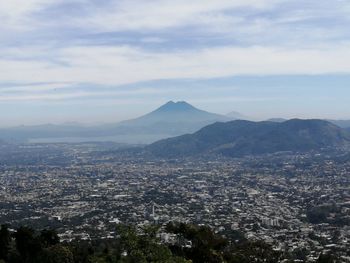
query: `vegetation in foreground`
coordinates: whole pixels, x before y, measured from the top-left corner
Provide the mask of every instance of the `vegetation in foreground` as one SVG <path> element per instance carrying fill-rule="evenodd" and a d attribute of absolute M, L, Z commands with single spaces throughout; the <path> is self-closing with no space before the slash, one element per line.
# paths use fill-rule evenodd
<path fill-rule="evenodd" d="M 184 263 L 188 262 L 199 263 L 219 263 L 224 262 L 231 263 L 266 262 L 294 262 L 288 255 L 275 251 L 268 245 L 262 242 L 251 242 L 242 237 L 232 242 L 225 238 L 214 233 L 209 227 L 192 225 L 180 223 L 170 223 L 161 232 L 158 226 L 148 226 L 140 229 L 132 226 L 119 225 L 116 230 L 117 238 L 105 240 L 60 242 L 59 238 L 56 232 L 52 230 L 44 230 L 37 232 L 27 227 L 21 227 L 14 231 L 10 231 L 8 227 L 3 225 L 0 230 L 0 263 L 144 263 L 148 262 L 161 263 Z M 329 255 L 321 255 L 318 262 L 339 262 Z M 167 236 L 167 242 L 162 241 L 160 232 Z"/>

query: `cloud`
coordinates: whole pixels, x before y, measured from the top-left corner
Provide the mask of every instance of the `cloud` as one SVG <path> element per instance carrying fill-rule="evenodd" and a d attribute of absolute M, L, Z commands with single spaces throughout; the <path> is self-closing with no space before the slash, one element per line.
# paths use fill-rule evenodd
<path fill-rule="evenodd" d="M 313 49 L 288 49 L 276 47 L 233 47 L 229 46 L 170 52 L 154 52 L 126 46 L 114 47 L 97 46 L 89 47 L 84 46 L 61 49 L 53 60 L 62 60 L 62 64 L 46 60 L 29 59 L 23 60 L 0 59 L 0 81 L 5 83 L 14 82 L 30 83 L 37 82 L 47 82 L 92 83 L 98 85 L 120 85 L 159 79 L 196 78 L 211 78 L 240 75 L 312 74 L 343 73 L 350 73 L 350 49 L 345 46 Z M 39 53 L 38 57 L 46 55 Z"/>
<path fill-rule="evenodd" d="M 0 0 L 0 15 L 1 23 L 0 28 L 4 29 L 8 28 L 12 29 L 23 29 L 25 28 L 30 29 L 31 25 L 30 23 L 29 25 L 25 22 L 29 22 L 29 18 L 31 14 L 40 10 L 56 2 L 61 1 L 59 0 L 13 0 L 9 1 L 5 0 Z"/>
<path fill-rule="evenodd" d="M 271 7 L 278 2 L 274 0 L 221 0 L 195 0 L 191 1 L 181 0 L 176 1 L 166 0 L 142 1 L 128 1 L 123 0 L 115 1 L 109 5 L 108 11 L 104 10 L 101 12 L 95 12 L 95 15 L 89 16 L 84 23 L 95 28 L 111 31 L 138 30 L 156 30 L 174 27 L 187 26 L 199 24 L 207 24 L 216 19 L 220 22 L 220 17 L 223 17 L 222 11 L 238 8 L 246 7 L 259 9 Z"/>
<path fill-rule="evenodd" d="M 29 42 L 38 40 L 47 41 L 59 41 L 61 45 L 68 45 L 75 41 L 85 40 L 93 43 L 109 36 L 126 44 L 135 43 L 135 37 L 140 39 L 139 45 L 144 45 L 143 39 L 159 39 L 166 40 L 164 36 L 179 44 L 189 38 L 193 40 L 201 40 L 210 44 L 219 39 L 235 44 L 252 45 L 307 45 L 311 46 L 320 41 L 336 41 L 340 39 L 349 39 L 348 27 L 349 23 L 350 5 L 348 1 L 334 0 L 330 6 L 329 1 L 273 0 L 200 0 L 186 1 L 154 0 L 150 1 L 136 0 L 121 0 L 117 1 L 107 0 L 98 1 L 86 0 L 30 0 L 20 8 L 15 8 L 22 0 L 15 0 L 9 4 L 4 1 L 4 13 L 15 21 L 17 26 L 21 26 L 29 30 L 30 34 L 24 36 Z M 123 39 L 128 33 L 133 39 Z M 3 27 L 11 28 L 5 23 Z"/>
<path fill-rule="evenodd" d="M 348 33 L 350 6 L 348 1 L 334 0 L 331 5 L 329 1 L 273 0 L 173 0 L 120 0 L 116 1 L 108 0 L 95 1 L 91 0 L 0 0 L 0 16 L 2 33 L 0 37 L 0 83 L 11 83 L 0 90 L 0 97 L 14 100 L 19 97 L 30 99 L 50 98 L 65 99 L 69 94 L 51 94 L 52 90 L 66 90 L 69 86 L 72 98 L 91 96 L 73 88 L 83 85 L 95 88 L 94 92 L 105 92 L 99 87 L 106 86 L 120 90 L 128 89 L 122 85 L 162 79 L 207 79 L 243 75 L 274 75 L 350 73 L 350 33 Z M 32 83 L 51 83 L 46 85 L 29 85 Z M 14 87 L 10 84 L 16 83 L 20 86 Z"/>

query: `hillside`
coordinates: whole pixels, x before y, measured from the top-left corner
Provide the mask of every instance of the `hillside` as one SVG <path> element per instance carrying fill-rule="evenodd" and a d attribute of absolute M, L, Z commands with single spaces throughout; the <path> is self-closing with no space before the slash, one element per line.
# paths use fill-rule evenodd
<path fill-rule="evenodd" d="M 327 121 L 336 125 L 340 127 L 341 128 L 346 128 L 346 129 L 350 128 L 350 120 L 339 120 L 325 119 L 325 121 Z M 279 118 L 270 118 L 272 119 L 268 119 L 267 121 L 276 122 L 284 122 L 288 120 L 289 119 Z"/>
<path fill-rule="evenodd" d="M 302 152 L 329 147 L 336 147 L 350 143 L 350 133 L 328 122 L 320 120 L 304 120 L 294 119 L 282 123 L 272 122 L 263 122 L 235 121 L 224 123 L 217 123 L 207 126 L 195 133 L 160 141 L 150 145 L 146 149 L 156 156 L 169 157 L 183 157 L 211 153 L 215 153 L 233 157 L 237 157 L 247 155 L 254 155 L 284 151 Z"/>
<path fill-rule="evenodd" d="M 326 120 L 342 128 L 350 129 L 350 120 Z"/>

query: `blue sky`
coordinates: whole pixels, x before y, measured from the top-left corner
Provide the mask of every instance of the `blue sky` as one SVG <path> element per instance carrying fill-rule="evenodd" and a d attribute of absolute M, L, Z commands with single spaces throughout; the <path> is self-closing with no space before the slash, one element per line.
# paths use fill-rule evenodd
<path fill-rule="evenodd" d="M 0 127 L 23 124 L 58 123 L 75 121 L 88 123 L 117 121 L 134 117 L 151 110 L 169 100 L 185 100 L 201 108 L 218 113 L 237 111 L 257 119 L 276 117 L 325 118 L 350 119 L 349 103 L 350 99 L 350 30 L 350 1 L 303 0 L 149 0 L 0 0 L 0 112 Z"/>

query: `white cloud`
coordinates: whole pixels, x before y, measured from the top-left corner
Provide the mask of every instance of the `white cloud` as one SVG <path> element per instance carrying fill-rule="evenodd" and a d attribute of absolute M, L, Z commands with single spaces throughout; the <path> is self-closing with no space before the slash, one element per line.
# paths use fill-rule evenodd
<path fill-rule="evenodd" d="M 56 24 L 64 23 L 74 21 L 82 26 L 95 26 L 99 29 L 123 30 L 148 28 L 152 29 L 180 25 L 195 20 L 199 14 L 209 13 L 242 6 L 261 8 L 268 6 L 277 1 L 273 0 L 195 0 L 191 1 L 179 0 L 175 1 L 165 0 L 154 0 L 150 1 L 138 0 L 122 0 L 96 3 L 86 0 L 0 0 L 0 17 L 2 21 L 2 27 L 11 26 L 29 28 L 32 24 L 36 24 L 36 17 L 31 17 L 34 13 L 54 5 L 75 3 L 79 7 L 92 11 L 87 16 L 81 17 L 73 17 L 67 20 L 71 21 L 59 21 L 52 18 L 47 22 L 52 24 L 54 20 Z"/>
<path fill-rule="evenodd" d="M 1 0 L 0 3 L 0 13 L 4 16 L 11 18 L 9 17 L 19 17 L 25 15 L 34 11 L 44 4 L 52 3 L 52 1 L 48 0 L 10 0 L 12 1 L 5 0 Z"/>
<path fill-rule="evenodd" d="M 97 4 L 87 0 L 0 0 L 0 18 L 2 22 L 0 26 L 4 31 L 0 38 L 3 43 L 9 38 L 22 44 L 10 48 L 4 44 L 0 46 L 0 83 L 68 83 L 73 84 L 84 83 L 115 86 L 159 79 L 198 78 L 211 78 L 241 75 L 350 73 L 350 53 L 348 37 L 344 36 L 344 25 L 326 29 L 326 26 L 309 24 L 305 26 L 305 21 L 329 18 L 345 19 L 350 11 L 348 1 L 335 1 L 331 4 L 327 1 L 310 2 L 285 0 L 152 0 L 129 0 L 107 1 Z M 163 47 L 149 50 L 134 46 L 126 41 L 124 45 L 112 43 L 102 46 L 77 44 L 67 36 L 63 36 L 61 41 L 51 37 L 51 27 L 64 24 L 69 30 L 74 28 L 78 33 L 102 33 L 106 31 L 123 31 L 140 34 L 140 43 Z M 34 14 L 54 5 L 73 3 L 86 7 L 82 13 L 63 20 L 58 17 L 43 18 Z M 187 32 L 187 36 L 195 35 L 201 38 L 203 42 L 209 42 L 217 37 L 232 38 L 232 43 L 209 44 L 201 46 L 183 44 L 182 31 L 176 32 L 180 27 Z M 51 85 L 12 87 L 0 90 L 0 96 L 9 91 L 21 92 L 28 98 L 33 98 L 31 92 L 43 92 L 43 96 L 54 87 Z M 29 35 L 15 32 L 22 29 L 31 31 L 37 43 L 25 44 Z M 174 47 L 179 42 L 181 47 L 168 49 L 167 34 L 172 36 Z M 246 46 L 236 46 L 235 40 L 247 43 Z M 64 88 L 66 84 L 56 84 L 58 89 Z M 168 32 L 165 36 L 156 32 Z M 330 37 L 332 41 L 322 41 Z M 14 34 L 10 29 L 16 29 Z"/>
<path fill-rule="evenodd" d="M 51 83 L 60 83 L 64 82 L 71 83 L 92 83 L 98 85 L 106 85 L 115 86 L 159 79 L 200 78 L 213 78 L 240 75 L 317 74 L 340 73 L 350 73 L 350 50 L 347 46 L 313 49 L 286 49 L 275 47 L 255 47 L 241 48 L 228 46 L 202 49 L 194 51 L 178 51 L 162 53 L 152 52 L 126 46 L 116 47 L 87 47 L 64 48 L 60 51 L 57 59 L 66 62 L 62 65 L 47 61 L 29 60 L 0 60 L 0 82 L 7 83 L 11 82 L 30 83 L 44 82 Z M 44 85 L 38 90 L 43 91 L 52 89 L 53 85 Z M 57 88 L 65 87 L 65 84 L 57 84 Z M 29 86 L 28 89 L 34 89 L 34 86 Z M 24 93 L 25 88 L 21 87 Z"/>
<path fill-rule="evenodd" d="M 280 3 L 283 1 L 269 0 L 194 0 L 190 1 L 184 0 L 179 0 L 175 1 L 169 0 L 155 0 L 151 1 L 135 0 L 121 0 L 119 1 L 114 1 L 112 5 L 108 6 L 108 9 L 103 9 L 99 12 L 95 12 L 92 16 L 87 17 L 83 20 L 76 20 L 83 25 L 87 25 L 100 30 L 114 31 L 133 30 L 156 30 L 174 27 L 185 26 L 189 26 L 199 24 L 205 24 L 208 26 L 212 21 L 223 22 L 227 18 L 221 13 L 223 11 L 241 7 L 265 9 L 275 5 L 276 3 Z"/>
<path fill-rule="evenodd" d="M 45 7 L 62 0 L 0 0 L 0 17 L 1 21 L 0 28 L 3 29 L 13 30 L 16 29 L 31 29 L 33 21 L 29 20 L 29 16 L 33 13 L 39 11 Z"/>

